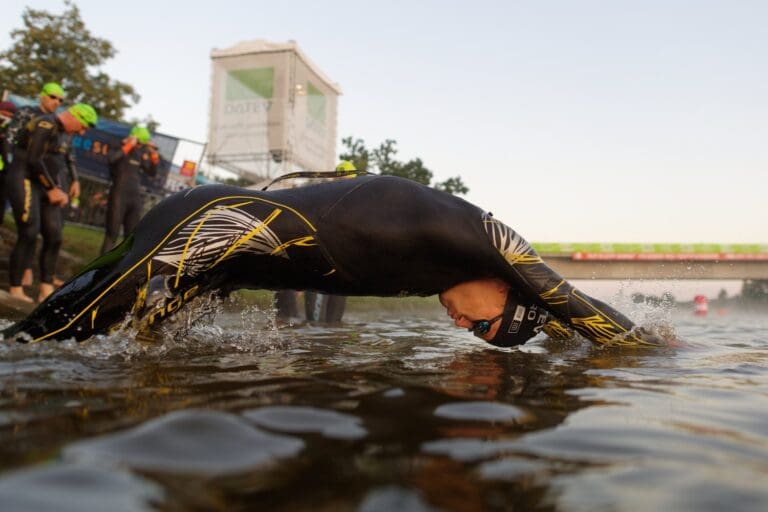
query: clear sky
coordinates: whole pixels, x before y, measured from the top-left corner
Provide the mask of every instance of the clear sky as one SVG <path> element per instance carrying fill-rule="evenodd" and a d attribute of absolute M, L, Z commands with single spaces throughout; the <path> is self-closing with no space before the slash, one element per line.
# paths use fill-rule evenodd
<path fill-rule="evenodd" d="M 490 211 L 532 241 L 768 243 L 768 28 L 768 1 L 647 0 L 405 1 L 238 1 L 192 2 L 135 0 L 125 3 L 78 0 L 83 19 L 92 32 L 111 41 L 120 53 L 103 68 L 114 78 L 134 85 L 143 98 L 128 117 L 152 116 L 161 123 L 161 132 L 200 141 L 206 140 L 211 48 L 226 48 L 246 39 L 295 40 L 307 55 L 345 91 L 339 102 L 338 136 L 362 137 L 370 148 L 390 137 L 398 142 L 400 160 L 420 157 L 438 180 L 460 174 L 471 190 L 467 199 Z M 9 30 L 20 27 L 24 5 L 61 13 L 62 1 L 4 1 L 0 23 L 0 49 L 10 46 Z"/>

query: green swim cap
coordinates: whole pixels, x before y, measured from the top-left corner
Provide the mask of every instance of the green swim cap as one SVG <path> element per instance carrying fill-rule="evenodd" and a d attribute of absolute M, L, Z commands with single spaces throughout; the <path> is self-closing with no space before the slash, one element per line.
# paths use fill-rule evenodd
<path fill-rule="evenodd" d="M 65 98 L 66 94 L 64 90 L 58 83 L 53 82 L 49 82 L 44 84 L 39 95 L 42 96 L 52 95 L 57 96 L 61 98 Z"/>
<path fill-rule="evenodd" d="M 347 160 L 343 160 L 337 165 L 336 170 L 337 171 L 355 171 L 357 170 L 354 164 L 351 162 Z"/>
<path fill-rule="evenodd" d="M 72 115 L 85 127 L 94 127 L 99 119 L 94 108 L 88 104 L 78 103 L 68 108 L 67 111 Z"/>
<path fill-rule="evenodd" d="M 145 144 L 149 141 L 151 136 L 149 131 L 146 127 L 135 125 L 130 132 L 130 137 L 135 137 L 141 144 Z"/>

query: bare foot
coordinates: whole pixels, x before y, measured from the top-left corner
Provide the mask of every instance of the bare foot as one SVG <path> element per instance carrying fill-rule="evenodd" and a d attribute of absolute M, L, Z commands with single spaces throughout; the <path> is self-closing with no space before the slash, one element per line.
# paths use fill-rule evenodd
<path fill-rule="evenodd" d="M 34 303 L 34 301 L 31 297 L 27 296 L 21 286 L 11 286 L 9 289 L 9 295 L 13 298 L 26 303 Z"/>
<path fill-rule="evenodd" d="M 40 283 L 38 298 L 38 302 L 42 303 L 55 289 L 54 285 L 50 283 Z"/>
<path fill-rule="evenodd" d="M 31 286 L 33 283 L 33 273 L 31 268 L 27 268 L 24 272 L 22 278 L 22 286 Z"/>

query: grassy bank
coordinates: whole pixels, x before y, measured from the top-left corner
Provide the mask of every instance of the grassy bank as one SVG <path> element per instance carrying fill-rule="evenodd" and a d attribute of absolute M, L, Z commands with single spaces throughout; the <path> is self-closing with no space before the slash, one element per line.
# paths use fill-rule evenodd
<path fill-rule="evenodd" d="M 353 296 L 347 298 L 346 311 L 358 312 L 379 311 L 393 311 L 408 312 L 432 310 L 440 307 L 436 297 L 387 297 Z M 244 304 L 255 305 L 262 309 L 270 307 L 273 301 L 273 292 L 266 290 L 242 290 L 235 292 Z M 300 297 L 298 301 L 299 311 L 304 312 L 304 300 Z"/>
<path fill-rule="evenodd" d="M 83 266 L 97 257 L 100 251 L 104 236 L 104 229 L 78 224 L 66 223 L 63 230 L 63 238 L 62 249 L 73 255 L 77 260 L 82 262 L 80 266 Z"/>

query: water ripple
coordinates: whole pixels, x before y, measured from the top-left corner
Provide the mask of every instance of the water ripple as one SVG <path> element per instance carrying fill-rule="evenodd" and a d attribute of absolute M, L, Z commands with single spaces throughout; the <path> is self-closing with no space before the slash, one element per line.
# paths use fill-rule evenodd
<path fill-rule="evenodd" d="M 354 416 L 337 412 L 310 407 L 294 406 L 269 406 L 243 412 L 244 417 L 263 427 L 286 432 L 299 433 L 306 433 L 317 432 L 331 439 L 359 439 L 365 437 L 367 431 L 360 425 L 361 420 Z"/>
<path fill-rule="evenodd" d="M 185 410 L 171 413 L 143 424 L 133 429 L 91 440 L 80 441 L 66 447 L 63 454 L 66 459 L 83 462 L 98 461 L 126 465 L 136 469 L 168 472 L 213 474 L 242 472 L 253 469 L 280 458 L 294 456 L 304 448 L 303 440 L 263 432 L 252 426 L 236 415 L 226 413 L 202 410 Z"/>

